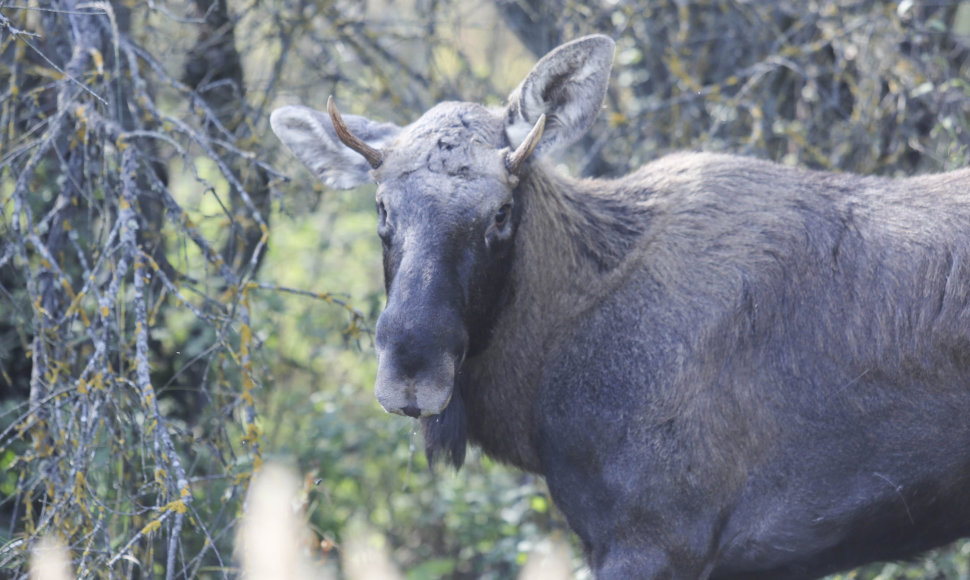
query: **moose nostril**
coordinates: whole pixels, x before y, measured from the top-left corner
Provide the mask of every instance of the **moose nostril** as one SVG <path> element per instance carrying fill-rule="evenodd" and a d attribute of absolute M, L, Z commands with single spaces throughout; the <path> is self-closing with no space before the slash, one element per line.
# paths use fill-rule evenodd
<path fill-rule="evenodd" d="M 418 418 L 421 413 L 420 409 L 414 405 L 408 405 L 401 409 L 401 412 L 406 415 L 413 418 Z"/>

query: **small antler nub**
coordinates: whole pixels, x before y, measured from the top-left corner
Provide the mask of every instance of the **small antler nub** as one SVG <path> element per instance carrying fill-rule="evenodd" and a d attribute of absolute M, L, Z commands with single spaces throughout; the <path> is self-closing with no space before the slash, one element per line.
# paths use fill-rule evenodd
<path fill-rule="evenodd" d="M 509 153 L 506 159 L 506 165 L 510 174 L 517 175 L 522 165 L 533 152 L 541 139 L 546 119 L 546 115 L 542 114 L 539 118 L 522 143 L 513 151 Z"/>
<path fill-rule="evenodd" d="M 337 135 L 341 142 L 353 150 L 361 154 L 368 162 L 372 168 L 377 169 L 383 163 L 383 151 L 372 147 L 351 133 L 338 112 L 332 95 L 328 96 L 327 109 Z"/>

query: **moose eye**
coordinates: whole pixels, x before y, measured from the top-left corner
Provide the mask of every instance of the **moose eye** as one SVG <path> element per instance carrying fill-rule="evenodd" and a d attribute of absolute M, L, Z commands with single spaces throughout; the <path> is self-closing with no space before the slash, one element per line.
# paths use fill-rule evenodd
<path fill-rule="evenodd" d="M 509 203 L 505 203 L 507 204 L 502 205 L 495 215 L 494 220 L 495 225 L 499 228 L 504 228 L 507 224 L 511 215 L 512 209 L 512 205 Z"/>
<path fill-rule="evenodd" d="M 384 243 L 388 244 L 390 240 L 392 230 L 387 219 L 387 209 L 382 201 L 377 203 L 378 225 L 378 234 Z"/>

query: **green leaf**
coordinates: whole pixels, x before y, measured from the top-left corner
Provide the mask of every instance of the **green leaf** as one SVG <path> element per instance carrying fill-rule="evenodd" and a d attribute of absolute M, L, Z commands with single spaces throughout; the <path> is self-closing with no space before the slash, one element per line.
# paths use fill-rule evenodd
<path fill-rule="evenodd" d="M 431 578 L 439 578 L 451 573 L 454 571 L 457 564 L 456 560 L 445 558 L 437 558 L 428 560 L 408 570 L 405 575 L 406 580 L 423 580 Z"/>

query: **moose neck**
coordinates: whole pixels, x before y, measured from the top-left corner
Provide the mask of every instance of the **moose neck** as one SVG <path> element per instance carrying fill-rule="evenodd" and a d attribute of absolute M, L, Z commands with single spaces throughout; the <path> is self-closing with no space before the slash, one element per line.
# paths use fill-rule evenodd
<path fill-rule="evenodd" d="M 516 201 L 523 204 L 522 220 L 517 235 L 508 295 L 497 320 L 487 348 L 479 355 L 467 360 L 462 372 L 461 389 L 467 412 L 469 437 L 494 458 L 537 472 L 541 470 L 535 447 L 533 410 L 543 369 L 542 364 L 560 336 L 568 332 L 577 316 L 608 296 L 623 277 L 648 221 L 645 207 L 613 193 L 618 189 L 600 181 L 576 180 L 540 164 L 533 164 L 523 174 Z"/>
<path fill-rule="evenodd" d="M 648 224 L 649 209 L 642 201 L 645 195 L 617 195 L 623 181 L 577 180 L 540 164 L 533 168 L 522 184 L 519 199 L 526 205 L 517 243 L 516 260 L 513 266 L 513 284 L 535 293 L 525 299 L 536 298 L 542 303 L 529 306 L 539 308 L 544 314 L 553 311 L 566 317 L 585 310 L 612 290 L 626 271 L 631 253 L 639 243 Z"/>

